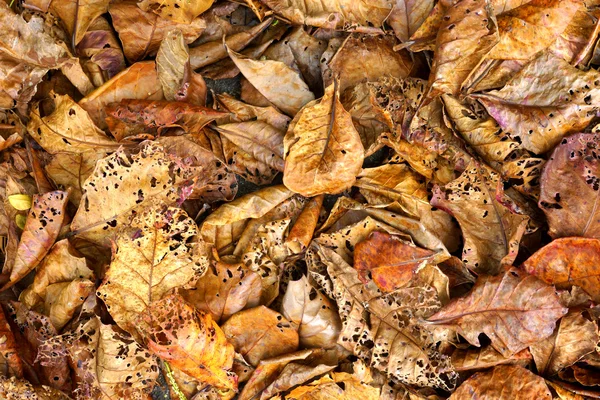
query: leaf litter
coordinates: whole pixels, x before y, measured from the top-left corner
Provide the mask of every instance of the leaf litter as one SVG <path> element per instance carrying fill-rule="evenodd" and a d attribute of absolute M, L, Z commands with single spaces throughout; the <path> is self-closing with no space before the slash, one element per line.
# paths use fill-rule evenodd
<path fill-rule="evenodd" d="M 0 239 L 0 397 L 8 399 L 343 400 L 581 399 L 600 398 L 600 57 L 600 2 L 593 0 L 336 0 L 68 1 L 19 0 L 0 3 Z"/>

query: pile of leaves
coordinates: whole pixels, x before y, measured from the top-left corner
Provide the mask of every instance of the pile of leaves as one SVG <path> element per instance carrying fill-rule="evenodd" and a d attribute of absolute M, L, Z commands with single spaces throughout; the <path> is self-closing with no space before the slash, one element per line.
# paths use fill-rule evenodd
<path fill-rule="evenodd" d="M 0 227 L 3 267 L 0 277 L 0 397 L 8 399 L 214 399 L 264 400 L 571 399 L 600 398 L 600 124 L 600 0 L 91 0 L 14 0 L 0 3 Z"/>

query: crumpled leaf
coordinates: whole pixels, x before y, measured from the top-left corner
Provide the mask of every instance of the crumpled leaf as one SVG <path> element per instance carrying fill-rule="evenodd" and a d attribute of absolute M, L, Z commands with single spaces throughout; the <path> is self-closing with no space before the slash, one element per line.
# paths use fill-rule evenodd
<path fill-rule="evenodd" d="M 255 120 L 262 121 L 281 131 L 287 131 L 287 128 L 291 120 L 287 115 L 283 114 L 271 106 L 265 107 L 260 107 L 251 105 L 238 100 L 228 94 L 225 93 L 216 95 L 220 105 L 230 112 L 235 115 L 235 119 L 243 122 Z"/>
<path fill-rule="evenodd" d="M 106 115 L 105 109 L 108 104 L 118 102 L 124 99 L 153 100 L 161 100 L 163 96 L 162 88 L 159 80 L 154 61 L 137 62 L 118 74 L 81 100 L 78 104 L 86 111 L 97 126 L 103 129 L 107 126 L 105 120 Z"/>
<path fill-rule="evenodd" d="M 485 166 L 474 163 L 469 165 L 460 177 L 441 188 L 435 186 L 431 204 L 448 212 L 456 218 L 460 224 L 465 242 L 463 249 L 463 261 L 473 271 L 491 274 L 496 274 L 501 271 L 501 267 L 512 264 L 517 255 L 521 238 L 525 232 L 529 218 L 528 216 L 515 213 L 500 202 L 496 189 L 500 180 L 498 174 Z"/>
<path fill-rule="evenodd" d="M 69 200 L 78 207 L 83 194 L 83 187 L 85 182 L 92 173 L 98 160 L 102 158 L 105 154 L 93 152 L 77 153 L 65 152 L 67 153 L 59 153 L 55 154 L 49 164 L 46 165 L 45 169 L 48 176 L 54 183 L 70 190 Z"/>
<path fill-rule="evenodd" d="M 320 348 L 328 348 L 335 347 L 341 328 L 341 322 L 337 312 L 337 308 L 331 301 L 310 284 L 306 276 L 303 275 L 299 280 L 289 282 L 284 296 L 282 302 L 281 311 L 283 316 L 290 321 L 298 326 L 298 333 L 300 340 L 300 345 L 305 348 L 315 347 Z"/>
<path fill-rule="evenodd" d="M 264 306 L 261 306 L 238 312 L 228 319 L 222 326 L 226 338 L 234 347 L 251 365 L 256 366 L 261 360 L 295 351 L 298 347 L 299 337 L 295 326 L 278 313 Z"/>
<path fill-rule="evenodd" d="M 307 261 L 311 275 L 329 296 L 336 300 L 342 322 L 342 330 L 338 343 L 375 368 L 387 373 L 391 377 L 403 383 L 421 386 L 431 386 L 448 389 L 454 387 L 457 377 L 451 366 L 449 358 L 438 352 L 431 334 L 419 324 L 415 323 L 417 319 L 427 317 L 439 309 L 440 304 L 434 289 L 427 285 L 408 287 L 389 294 L 382 294 L 371 280 L 365 285 L 359 280 L 358 272 L 345 262 L 343 258 L 326 246 L 312 245 L 307 254 Z M 328 273 L 331 283 L 322 278 L 324 270 Z"/>
<path fill-rule="evenodd" d="M 216 323 L 227 320 L 230 316 L 243 309 L 257 307 L 260 303 L 262 291 L 261 278 L 259 274 L 249 269 L 242 263 L 229 264 L 222 261 L 214 261 L 207 269 L 203 276 L 197 281 L 193 288 L 180 290 L 178 293 L 188 302 L 200 311 L 210 314 Z"/>
<path fill-rule="evenodd" d="M 71 224 L 71 230 L 80 237 L 93 242 L 105 245 L 109 245 L 109 237 L 130 220 L 134 211 L 142 209 L 148 205 L 162 202 L 173 205 L 182 195 L 181 191 L 190 184 L 188 180 L 191 171 L 174 158 L 169 156 L 161 145 L 154 143 L 147 143 L 137 155 L 129 155 L 125 150 L 120 150 L 98 162 L 94 171 L 83 186 L 84 193 L 77 212 Z"/>
<path fill-rule="evenodd" d="M 30 400 L 70 400 L 69 396 L 59 390 L 43 385 L 32 385 L 29 381 L 13 377 L 9 378 L 4 376 L 0 376 L 0 395 L 2 395 L 5 400 L 21 400 L 25 399 Z"/>
<path fill-rule="evenodd" d="M 10 275 L 9 281 L 4 285 L 2 290 L 7 289 L 22 279 L 40 263 L 49 251 L 58 236 L 66 215 L 66 207 L 68 203 L 68 192 L 58 191 L 54 191 L 39 195 L 34 196 L 32 208 L 29 211 L 23 232 L 20 239 L 18 247 L 16 251 L 15 260 L 10 270 L 6 270 L 6 264 L 2 272 Z"/>
<path fill-rule="evenodd" d="M 363 162 L 364 152 L 360 137 L 353 125 L 351 116 L 343 107 L 339 99 L 337 84 L 333 83 L 325 90 L 325 94 L 322 99 L 306 106 L 295 117 L 284 139 L 285 166 L 283 182 L 289 189 L 308 197 L 320 194 L 337 194 L 349 188 L 354 182 L 359 172 Z"/>
<path fill-rule="evenodd" d="M 403 42 L 406 42 L 416 31 L 426 19 L 428 15 L 431 11 L 434 5 L 434 0 L 396 0 L 392 10 L 387 18 L 386 22 L 391 26 L 397 38 Z"/>
<path fill-rule="evenodd" d="M 508 364 L 526 367 L 532 362 L 532 354 L 526 349 L 519 352 L 509 357 L 505 357 L 491 346 L 490 345 L 480 348 L 456 349 L 451 354 L 452 364 L 457 371 L 476 371 L 483 370 L 500 365 Z"/>
<path fill-rule="evenodd" d="M 559 289 L 570 289 L 574 285 L 581 287 L 596 302 L 600 301 L 600 240 L 596 239 L 571 237 L 556 239 L 536 252 L 523 263 L 524 270 L 549 284 L 555 285 Z"/>
<path fill-rule="evenodd" d="M 206 27 L 206 22 L 201 18 L 197 18 L 189 23 L 177 23 L 167 19 L 163 18 L 152 12 L 146 12 L 137 6 L 137 1 L 133 0 L 127 0 L 111 3 L 109 9 L 114 28 L 119 34 L 125 55 L 130 62 L 141 60 L 149 56 L 154 56 L 158 50 L 161 42 L 169 31 L 176 29 L 182 32 L 185 42 L 189 44 L 198 38 Z"/>
<path fill-rule="evenodd" d="M 198 278 L 204 271 L 200 262 L 193 259 L 193 246 L 187 241 L 198 232 L 193 220 L 187 216 L 183 210 L 174 208 L 163 208 L 159 206 L 144 210 L 134 218 L 131 224 L 133 234 L 123 233 L 117 239 L 111 263 L 98 290 L 98 295 L 107 306 L 109 313 L 121 328 L 135 336 L 136 330 L 135 319 L 154 301 L 160 300 L 171 290 Z"/>
<path fill-rule="evenodd" d="M 534 344 L 530 348 L 531 352 L 535 361 L 538 372 L 544 376 L 553 376 L 561 370 L 570 366 L 587 354 L 593 352 L 600 338 L 596 324 L 584 318 L 580 311 L 573 311 L 562 318 L 555 332 L 549 337 L 544 340 Z"/>
<path fill-rule="evenodd" d="M 480 346 L 479 334 L 484 333 L 490 338 L 492 346 L 504 356 L 508 357 L 553 334 L 557 320 L 567 313 L 567 309 L 562 306 L 553 287 L 515 268 L 511 268 L 503 274 L 494 277 L 481 275 L 470 292 L 464 297 L 454 299 L 440 311 L 428 318 L 429 323 L 446 326 L 455 330 L 474 346 Z"/>
<path fill-rule="evenodd" d="M 229 344 L 223 332 L 210 316 L 193 308 L 177 295 L 171 295 L 152 303 L 147 312 L 142 313 L 139 317 L 140 324 L 139 328 L 147 344 L 149 349 L 172 366 L 197 379 L 202 383 L 211 385 L 221 389 L 237 391 L 237 377 L 229 371 L 232 366 L 234 354 L 233 346 Z"/>
<path fill-rule="evenodd" d="M 488 400 L 506 400 L 519 398 L 552 399 L 551 393 L 543 379 L 522 367 L 514 365 L 506 366 L 503 365 L 495 367 L 491 370 L 477 373 L 464 382 L 450 397 L 451 400 L 475 399 Z"/>
<path fill-rule="evenodd" d="M 83 322 L 74 330 L 48 340 L 41 348 L 39 357 L 44 362 L 51 362 L 56 355 L 68 355 L 74 368 L 75 373 L 78 378 L 78 399 L 106 399 L 123 398 L 142 399 L 147 398 L 155 384 L 159 374 L 159 370 L 156 358 L 128 335 L 119 331 L 113 326 L 103 324 L 97 316 Z"/>
<path fill-rule="evenodd" d="M 306 84 L 297 73 L 280 61 L 266 60 L 255 60 L 244 58 L 244 56 L 228 48 L 229 55 L 246 79 L 264 96 L 272 103 L 288 115 L 295 115 L 305 105 L 314 99 L 314 95 L 308 88 Z M 276 82 L 272 80 L 273 74 L 279 77 Z"/>
<path fill-rule="evenodd" d="M 49 98 L 53 103 L 54 110 L 51 114 L 44 116 L 41 113 L 40 105 L 33 107 L 27 129 L 31 137 L 35 139 L 48 153 L 55 154 L 63 152 L 76 153 L 95 152 L 99 153 L 116 151 L 121 146 L 103 133 L 93 122 L 86 110 L 73 101 L 68 95 L 61 95 L 51 92 Z"/>
<path fill-rule="evenodd" d="M 587 134 L 581 133 L 566 138 L 556 147 L 542 171 L 540 200 L 538 204 L 548 218 L 549 233 L 552 237 L 577 236 L 600 238 L 600 209 L 597 205 L 600 197 L 600 163 L 598 159 L 598 145 L 600 138 L 600 133 L 593 133 Z"/>
<path fill-rule="evenodd" d="M 166 19 L 168 19 L 178 23 L 187 24 L 191 23 L 198 16 L 209 9 L 215 0 L 197 0 L 193 1 L 171 0 L 142 0 L 137 4 L 143 11 L 150 11 Z"/>
<path fill-rule="evenodd" d="M 510 132 L 510 137 L 522 143 L 522 147 L 536 154 L 544 153 L 552 149 L 565 135 L 584 129 L 595 115 L 597 108 L 597 98 L 600 90 L 595 83 L 600 80 L 600 73 L 594 70 L 582 71 L 551 54 L 542 54 L 519 72 L 501 89 L 482 94 L 474 95 L 485 107 L 490 114 L 506 132 Z M 533 86 L 530 82 L 537 82 Z"/>

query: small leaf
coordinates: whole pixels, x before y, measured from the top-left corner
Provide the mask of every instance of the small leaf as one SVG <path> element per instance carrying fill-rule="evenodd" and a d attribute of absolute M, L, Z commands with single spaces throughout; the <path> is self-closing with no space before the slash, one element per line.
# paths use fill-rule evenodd
<path fill-rule="evenodd" d="M 29 210 L 32 206 L 32 201 L 33 201 L 32 197 L 26 194 L 17 194 L 8 196 L 8 200 L 11 206 L 17 210 L 22 211 Z"/>

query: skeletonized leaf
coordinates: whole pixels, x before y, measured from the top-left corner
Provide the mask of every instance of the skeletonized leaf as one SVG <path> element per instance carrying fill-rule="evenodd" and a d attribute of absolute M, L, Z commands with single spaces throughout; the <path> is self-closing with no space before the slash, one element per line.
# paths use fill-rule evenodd
<path fill-rule="evenodd" d="M 264 60 L 255 60 L 244 58 L 244 56 L 228 48 L 229 55 L 246 79 L 264 96 L 272 103 L 288 115 L 295 115 L 305 105 L 314 99 L 314 94 L 309 90 L 307 85 L 301 78 L 299 74 L 280 61 Z M 274 75 L 278 76 L 277 80 L 273 80 Z"/>
<path fill-rule="evenodd" d="M 70 400 L 69 396 L 59 390 L 43 385 L 33 385 L 27 380 L 14 377 L 9 378 L 1 375 L 0 380 L 0 395 L 7 400 L 21 400 L 25 399 L 36 400 Z"/>
<path fill-rule="evenodd" d="M 284 317 L 298 326 L 298 333 L 300 340 L 300 346 L 305 347 L 330 348 L 335 346 L 341 329 L 341 323 L 335 305 L 325 296 L 310 284 L 307 278 L 303 275 L 301 279 L 289 282 L 287 289 L 283 298 L 281 311 Z"/>
<path fill-rule="evenodd" d="M 204 384 L 208 384 L 220 389 L 237 391 L 237 377 L 231 371 L 234 355 L 233 345 L 229 344 L 223 332 L 210 316 L 193 308 L 177 295 L 172 295 L 153 302 L 147 312 L 140 315 L 140 330 L 147 343 L 149 349 L 172 366 L 197 379 Z"/>
<path fill-rule="evenodd" d="M 353 125 L 351 116 L 343 107 L 340 101 L 336 82 L 326 88 L 324 97 L 306 106 L 296 115 L 284 139 L 285 166 L 283 182 L 289 189 L 308 197 L 320 194 L 336 194 L 351 187 L 362 166 L 364 155 L 364 149 L 359 135 Z"/>
<path fill-rule="evenodd" d="M 111 263 L 105 275 L 104 280 L 98 291 L 98 295 L 106 304 L 109 312 L 120 327 L 135 336 L 136 328 L 135 320 L 154 301 L 161 300 L 170 290 L 184 285 L 204 272 L 200 263 L 192 258 L 192 246 L 186 242 L 198 232 L 193 220 L 180 209 L 157 206 L 144 211 L 134 218 L 131 224 L 133 235 L 124 233 L 117 240 Z"/>
<path fill-rule="evenodd" d="M 543 400 L 551 400 L 552 396 L 544 380 L 523 367 L 513 365 L 509 366 L 498 366 L 491 370 L 477 373 L 464 382 L 452 395 L 449 400 L 465 400 L 469 399 L 478 400 L 510 400 L 520 398 L 527 398 Z"/>
<path fill-rule="evenodd" d="M 4 285 L 3 290 L 13 285 L 23 278 L 37 266 L 44 258 L 54 243 L 59 233 L 66 215 L 66 207 L 68 203 L 68 192 L 58 191 L 54 191 L 39 195 L 34 196 L 33 204 L 28 214 L 23 233 L 21 236 L 15 257 L 14 263 L 10 271 L 2 271 L 5 273 L 10 273 L 10 280 Z"/>
<path fill-rule="evenodd" d="M 198 16 L 209 9 L 215 0 L 196 0 L 192 1 L 176 0 L 143 0 L 138 3 L 138 6 L 145 11 L 150 11 L 166 19 L 168 19 L 178 23 L 187 24 L 191 23 Z"/>
<path fill-rule="evenodd" d="M 518 269 L 512 268 L 503 274 L 494 277 L 481 275 L 472 290 L 464 297 L 454 299 L 440 311 L 428 318 L 430 323 L 452 327 L 473 345 L 480 346 L 479 334 L 484 333 L 490 338 L 492 346 L 507 358 L 535 343 L 552 335 L 556 323 L 568 310 L 561 305 L 554 288 Z"/>
<path fill-rule="evenodd" d="M 598 150 L 600 141 L 600 133 L 581 133 L 566 138 L 556 147 L 542 171 L 540 200 L 538 204 L 547 216 L 549 228 L 549 234 L 553 237 L 576 236 L 600 238 L 600 210 L 598 206 L 600 195 L 600 163 Z"/>

